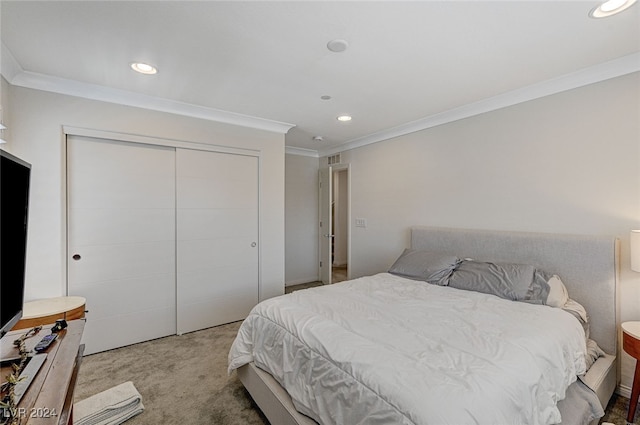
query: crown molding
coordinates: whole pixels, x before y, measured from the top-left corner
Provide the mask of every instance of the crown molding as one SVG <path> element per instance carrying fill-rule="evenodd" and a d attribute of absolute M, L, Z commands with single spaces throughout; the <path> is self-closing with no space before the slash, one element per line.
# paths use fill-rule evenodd
<path fill-rule="evenodd" d="M 10 81 L 12 85 L 101 101 L 180 115 L 261 130 L 285 134 L 295 125 L 292 124 L 264 119 L 192 104 L 110 88 L 98 85 L 79 82 L 27 71 L 23 71 L 17 75 Z"/>
<path fill-rule="evenodd" d="M 277 133 L 285 134 L 296 125 L 287 123 L 250 116 L 187 103 L 105 87 L 23 70 L 8 49 L 2 43 L 2 65 L 0 72 L 11 85 L 101 101 L 180 115 Z"/>
<path fill-rule="evenodd" d="M 319 151 L 319 156 L 326 156 L 394 138 L 499 109 L 562 92 L 640 71 L 640 52 L 638 52 L 555 78 L 531 85 L 449 110 L 398 126 L 348 141 L 344 144 L 324 150 Z"/>
<path fill-rule="evenodd" d="M 286 146 L 285 153 L 289 154 L 316 157 L 326 156 L 428 129 L 437 126 L 554 94 L 640 71 L 640 52 L 625 56 L 571 73 L 462 106 L 355 139 L 350 140 L 343 144 L 323 150 L 315 150 Z M 0 71 L 6 80 L 12 85 L 130 106 L 170 113 L 262 130 L 285 134 L 296 125 L 156 97 L 51 76 L 32 72 L 24 71 L 4 43 L 0 43 L 1 64 Z"/>
<path fill-rule="evenodd" d="M 0 43 L 0 72 L 5 79 L 10 82 L 18 75 L 24 71 L 11 52 L 4 43 Z"/>
<path fill-rule="evenodd" d="M 288 154 L 302 156 L 313 157 L 318 158 L 320 153 L 316 150 L 302 148 L 287 146 L 285 146 L 285 154 Z"/>

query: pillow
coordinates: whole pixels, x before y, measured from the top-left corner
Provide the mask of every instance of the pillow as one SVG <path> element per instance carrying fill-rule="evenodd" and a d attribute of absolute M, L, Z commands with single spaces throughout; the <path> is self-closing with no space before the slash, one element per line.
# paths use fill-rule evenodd
<path fill-rule="evenodd" d="M 545 304 L 553 307 L 560 308 L 564 307 L 569 300 L 568 292 L 565 286 L 561 280 L 557 275 L 553 275 L 548 279 L 547 283 L 549 286 L 549 292 Z"/>
<path fill-rule="evenodd" d="M 448 279 L 451 274 L 461 260 L 456 256 L 433 251 L 405 249 L 401 256 L 397 259 L 388 271 L 389 273 L 411 279 L 425 281 L 429 283 L 440 285 L 447 285 Z"/>
<path fill-rule="evenodd" d="M 531 285 L 534 280 L 535 268 L 530 265 L 522 264 L 500 263 L 482 262 L 470 260 L 466 260 L 461 262 L 451 275 L 449 279 L 449 286 L 459 289 L 469 290 L 491 294 L 507 299 L 517 301 L 523 301 L 527 299 Z"/>
<path fill-rule="evenodd" d="M 480 262 L 469 259 L 465 259 L 456 269 L 449 280 L 449 286 L 463 289 L 492 294 L 504 298 L 512 300 L 538 304 L 543 304 L 562 309 L 570 301 L 567 290 L 559 276 L 549 274 L 530 265 L 524 264 Z"/>
<path fill-rule="evenodd" d="M 533 279 L 528 289 L 527 294 L 524 300 L 529 303 L 540 304 L 545 304 L 548 299 L 550 291 L 550 287 L 549 283 L 550 277 L 546 272 L 536 269 L 534 273 Z"/>

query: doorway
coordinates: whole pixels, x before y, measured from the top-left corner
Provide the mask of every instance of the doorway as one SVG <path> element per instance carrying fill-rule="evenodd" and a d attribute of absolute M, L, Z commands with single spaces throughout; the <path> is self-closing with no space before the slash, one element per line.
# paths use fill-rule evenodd
<path fill-rule="evenodd" d="M 343 165 L 334 165 L 320 171 L 320 188 L 319 192 L 320 218 L 319 228 L 320 242 L 320 273 L 321 281 L 325 284 L 335 283 L 349 279 L 350 245 L 350 173 L 349 164 Z"/>
<path fill-rule="evenodd" d="M 348 272 L 348 178 L 348 169 L 339 169 L 333 171 L 332 212 L 333 237 L 332 250 L 332 283 L 336 283 L 342 281 L 347 280 Z"/>

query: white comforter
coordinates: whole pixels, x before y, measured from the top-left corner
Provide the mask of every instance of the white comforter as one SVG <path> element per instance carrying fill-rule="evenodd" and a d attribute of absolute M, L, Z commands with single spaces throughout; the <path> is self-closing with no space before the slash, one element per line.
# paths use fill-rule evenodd
<path fill-rule="evenodd" d="M 562 421 L 555 403 L 564 397 L 566 388 L 585 370 L 585 338 L 583 329 L 575 318 L 560 309 L 505 300 L 490 295 L 427 284 L 383 273 L 377 275 L 323 287 L 300 291 L 267 300 L 257 305 L 243 323 L 229 354 L 229 372 L 251 361 L 274 376 L 290 394 L 297 409 L 322 424 L 509 424 L 550 424 Z"/>

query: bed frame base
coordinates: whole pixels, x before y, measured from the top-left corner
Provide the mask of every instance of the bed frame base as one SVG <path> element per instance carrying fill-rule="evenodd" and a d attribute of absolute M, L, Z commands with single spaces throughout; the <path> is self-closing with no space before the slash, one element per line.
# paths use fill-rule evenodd
<path fill-rule="evenodd" d="M 237 373 L 240 380 L 271 424 L 284 425 L 318 425 L 315 421 L 308 417 L 298 412 L 295 408 L 289 395 L 271 375 L 260 369 L 252 362 L 237 369 Z"/>

